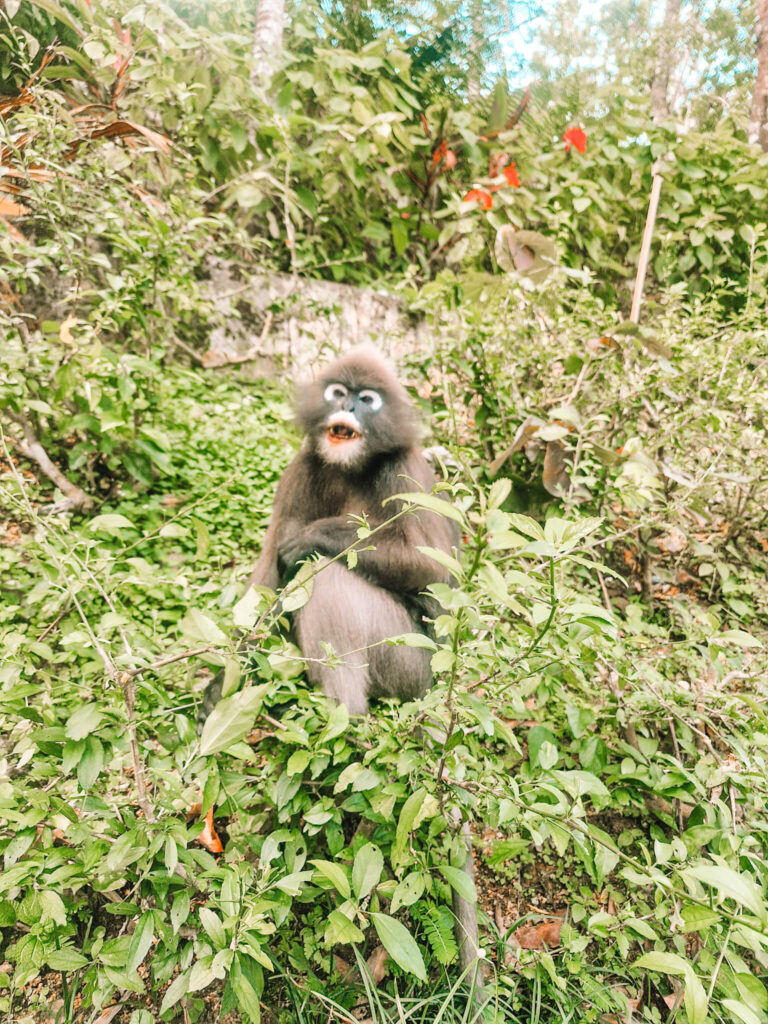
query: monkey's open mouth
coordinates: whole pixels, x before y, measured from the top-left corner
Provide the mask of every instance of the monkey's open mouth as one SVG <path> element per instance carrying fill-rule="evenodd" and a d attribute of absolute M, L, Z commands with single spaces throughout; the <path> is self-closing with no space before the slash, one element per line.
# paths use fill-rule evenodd
<path fill-rule="evenodd" d="M 360 438 L 360 433 L 346 423 L 337 422 L 329 426 L 327 433 L 328 441 L 333 444 L 337 444 L 355 440 Z"/>

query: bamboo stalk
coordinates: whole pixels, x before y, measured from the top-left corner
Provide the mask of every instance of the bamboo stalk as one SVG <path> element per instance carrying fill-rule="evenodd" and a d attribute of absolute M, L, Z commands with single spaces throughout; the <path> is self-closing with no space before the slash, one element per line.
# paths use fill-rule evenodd
<path fill-rule="evenodd" d="M 663 178 L 660 172 L 660 164 L 657 160 L 653 167 L 653 178 L 648 210 L 638 264 L 631 311 L 630 320 L 639 323 L 639 315 L 653 234 L 660 196 Z"/>

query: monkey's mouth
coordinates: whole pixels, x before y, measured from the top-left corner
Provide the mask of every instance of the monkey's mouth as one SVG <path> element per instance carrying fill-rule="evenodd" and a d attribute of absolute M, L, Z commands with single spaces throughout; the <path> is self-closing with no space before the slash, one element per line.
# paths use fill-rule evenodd
<path fill-rule="evenodd" d="M 330 425 L 327 430 L 327 438 L 330 444 L 340 444 L 359 439 L 361 434 L 347 423 L 337 422 Z"/>

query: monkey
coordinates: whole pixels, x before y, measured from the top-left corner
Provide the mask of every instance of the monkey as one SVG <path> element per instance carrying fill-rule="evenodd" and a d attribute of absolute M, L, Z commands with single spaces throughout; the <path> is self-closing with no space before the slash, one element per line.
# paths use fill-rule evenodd
<path fill-rule="evenodd" d="M 396 494 L 419 490 L 431 492 L 436 476 L 419 447 L 420 425 L 414 405 L 389 364 L 370 346 L 358 346 L 333 362 L 297 395 L 296 418 L 304 437 L 301 448 L 285 470 L 277 486 L 272 514 L 260 555 L 247 584 L 276 590 L 287 583 L 307 557 L 320 558 L 308 602 L 292 614 L 292 633 L 305 659 L 308 681 L 354 714 L 366 714 L 372 701 L 386 696 L 406 700 L 422 697 L 432 683 L 429 649 L 381 643 L 388 638 L 413 632 L 431 635 L 431 621 L 439 614 L 440 604 L 425 590 L 431 583 L 453 583 L 448 569 L 418 549 L 427 546 L 450 555 L 460 547 L 456 521 L 422 507 L 390 521 L 403 505 L 392 499 Z M 477 970 L 479 950 L 476 906 L 456 892 L 454 899 L 455 931 L 463 970 L 475 967 L 475 993 L 482 991 L 482 979 Z M 358 546 L 356 564 L 351 568 L 341 554 L 359 539 L 353 517 L 364 517 L 374 534 Z M 468 855 L 463 871 L 474 878 L 468 825 L 461 833 Z M 328 664 L 325 644 L 333 648 L 341 663 Z"/>
<path fill-rule="evenodd" d="M 367 713 L 371 699 L 390 696 L 405 700 L 423 696 L 431 682 L 429 649 L 381 644 L 386 638 L 410 632 L 429 633 L 429 622 L 439 611 L 439 606 L 425 590 L 431 583 L 451 583 L 450 572 L 417 548 L 425 545 L 449 553 L 459 545 L 455 521 L 422 508 L 385 525 L 402 504 L 386 501 L 395 494 L 415 490 L 430 491 L 435 481 L 433 470 L 418 447 L 420 427 L 415 408 L 391 367 L 372 346 L 358 346 L 332 363 L 298 394 L 296 417 L 305 441 L 278 483 L 271 520 L 250 583 L 276 589 L 292 578 L 301 562 L 314 555 L 326 560 L 312 580 L 312 596 L 293 616 L 292 632 L 307 662 L 307 679 L 354 714 Z M 359 547 L 356 566 L 350 569 L 344 559 L 330 562 L 357 540 L 357 525 L 349 516 L 365 516 L 370 528 L 383 527 Z M 323 663 L 323 644 L 330 644 L 343 663 L 332 667 Z"/>

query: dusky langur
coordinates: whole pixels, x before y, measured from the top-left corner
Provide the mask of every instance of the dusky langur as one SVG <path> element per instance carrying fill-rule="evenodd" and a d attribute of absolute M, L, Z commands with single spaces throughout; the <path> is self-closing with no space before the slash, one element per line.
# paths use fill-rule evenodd
<path fill-rule="evenodd" d="M 422 508 L 387 523 L 401 508 L 401 502 L 386 500 L 401 492 L 432 490 L 436 476 L 418 446 L 420 428 L 415 408 L 389 365 L 372 347 L 362 345 L 336 360 L 298 393 L 297 420 L 304 434 L 304 443 L 281 477 L 262 551 L 248 584 L 276 589 L 290 581 L 303 559 L 317 555 L 326 562 L 313 578 L 310 599 L 292 615 L 292 632 L 307 662 L 308 679 L 353 713 L 365 713 L 372 699 L 391 696 L 404 700 L 422 696 L 431 685 L 430 650 L 381 643 L 385 639 L 409 632 L 430 633 L 429 620 L 439 614 L 439 605 L 425 590 L 431 583 L 451 583 L 447 569 L 417 549 L 425 545 L 449 554 L 460 544 L 455 521 Z M 477 912 L 473 903 L 455 894 L 456 934 L 463 968 L 478 962 Z M 372 528 L 388 523 L 359 548 L 355 568 L 349 568 L 345 559 L 331 562 L 357 540 L 357 525 L 350 516 L 364 516 Z M 471 843 L 467 830 L 468 858 L 463 870 L 473 878 Z M 202 713 L 208 712 L 218 695 L 212 692 L 204 698 Z M 340 663 L 328 664 L 325 643 L 339 656 Z M 479 974 L 475 986 L 483 987 Z"/>
<path fill-rule="evenodd" d="M 357 526 L 349 516 L 365 516 L 370 527 L 379 527 L 399 511 L 400 502 L 383 502 L 399 492 L 433 489 L 434 473 L 418 447 L 419 425 L 415 409 L 391 368 L 372 347 L 360 346 L 333 362 L 318 378 L 299 392 L 296 417 L 305 437 L 301 448 L 284 472 L 277 489 L 272 516 L 261 554 L 248 584 L 276 588 L 290 579 L 301 561 L 313 555 L 333 559 L 357 540 Z M 360 547 L 356 568 L 350 569 L 344 559 L 324 565 L 312 580 L 312 594 L 306 605 L 293 614 L 293 635 L 307 660 L 308 679 L 355 713 L 366 713 L 371 699 L 392 696 L 403 700 L 421 696 L 431 684 L 428 649 L 380 644 L 384 639 L 410 632 L 429 632 L 428 620 L 440 611 L 436 601 L 423 591 L 433 582 L 451 582 L 447 570 L 417 548 L 424 545 L 449 553 L 460 542 L 454 521 L 422 508 L 390 523 Z M 334 668 L 324 663 L 324 644 L 329 644 L 342 661 Z"/>

